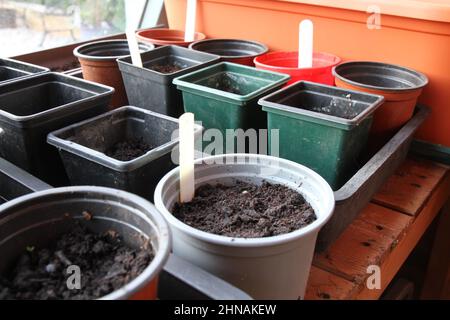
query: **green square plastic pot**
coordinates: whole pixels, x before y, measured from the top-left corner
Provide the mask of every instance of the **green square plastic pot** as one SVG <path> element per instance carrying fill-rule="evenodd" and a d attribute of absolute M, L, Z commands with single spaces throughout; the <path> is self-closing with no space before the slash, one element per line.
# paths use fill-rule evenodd
<path fill-rule="evenodd" d="M 302 81 L 263 98 L 259 102 L 268 116 L 268 130 L 279 129 L 279 138 L 276 142 L 269 134 L 269 149 L 272 154 L 307 166 L 320 174 L 331 186 L 335 190 L 339 189 L 358 169 L 360 156 L 366 145 L 373 118 L 372 114 L 382 103 L 384 99 L 382 96 L 363 93 L 309 82 Z"/>
<path fill-rule="evenodd" d="M 237 142 L 234 143 L 235 148 L 230 150 L 225 149 L 227 129 L 241 129 L 245 131 L 251 128 L 258 130 L 267 128 L 267 117 L 258 104 L 258 100 L 263 96 L 275 91 L 287 83 L 290 77 L 284 74 L 260 70 L 250 67 L 231 63 L 223 62 L 177 78 L 173 81 L 177 88 L 182 91 L 185 111 L 194 113 L 196 121 L 201 121 L 201 125 L 206 129 L 218 129 L 222 135 L 224 144 L 223 149 L 226 153 L 237 152 Z M 209 143 L 204 142 L 204 146 Z"/>

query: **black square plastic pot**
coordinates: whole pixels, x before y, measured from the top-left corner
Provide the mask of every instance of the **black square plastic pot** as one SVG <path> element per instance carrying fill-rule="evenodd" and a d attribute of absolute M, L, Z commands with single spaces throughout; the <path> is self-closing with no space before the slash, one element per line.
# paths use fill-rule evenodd
<path fill-rule="evenodd" d="M 41 75 L 33 76 L 23 80 L 15 81 L 0 86 L 0 156 L 52 185 L 57 186 L 67 184 L 67 180 L 63 166 L 56 150 L 46 143 L 47 134 L 52 131 L 107 111 L 109 102 L 114 89 L 57 73 L 45 73 Z"/>
<path fill-rule="evenodd" d="M 3 58 L 0 61 L 0 85 L 2 85 L 12 81 L 22 79 L 31 75 L 40 73 L 49 72 L 50 70 L 46 68 L 23 62 L 15 60 Z"/>
<path fill-rule="evenodd" d="M 191 50 L 177 46 L 164 46 L 145 53 L 141 54 L 144 68 L 140 68 L 132 65 L 130 57 L 118 59 L 119 67 L 121 71 L 127 94 L 130 105 L 139 107 L 177 118 L 184 113 L 183 105 L 182 94 L 172 82 L 173 79 L 180 76 L 213 64 L 220 60 L 219 56 Z M 170 70 L 160 70 L 166 66 L 176 66 L 178 70 L 174 69 Z"/>
<path fill-rule="evenodd" d="M 135 193 L 152 201 L 155 186 L 163 176 L 175 166 L 171 158 L 172 151 L 178 146 L 178 138 L 172 138 L 174 131 L 178 129 L 178 119 L 173 118 L 140 108 L 126 106 L 85 121 L 70 126 L 49 134 L 48 142 L 59 149 L 68 176 L 72 185 L 91 185 L 111 187 Z M 129 161 L 121 161 L 104 154 L 118 143 L 132 139 L 141 139 L 152 148 L 146 153 Z M 201 126 L 196 126 L 196 136 L 201 135 Z"/>

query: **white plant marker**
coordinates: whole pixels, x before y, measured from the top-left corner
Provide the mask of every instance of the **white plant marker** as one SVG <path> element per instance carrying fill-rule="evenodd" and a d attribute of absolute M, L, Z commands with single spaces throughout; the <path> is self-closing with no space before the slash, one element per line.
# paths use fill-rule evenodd
<path fill-rule="evenodd" d="M 313 65 L 313 24 L 311 20 L 305 19 L 300 22 L 299 27 L 299 42 L 298 55 L 299 53 L 298 62 L 298 68 L 311 68 Z"/>
<path fill-rule="evenodd" d="M 137 39 L 135 33 L 135 31 L 129 28 L 126 32 L 127 39 L 130 52 L 131 56 L 132 64 L 137 67 L 143 68 L 142 57 L 141 59 L 140 51 Z"/>
<path fill-rule="evenodd" d="M 194 113 L 184 113 L 179 119 L 179 152 L 180 174 L 180 203 L 191 202 L 195 194 L 194 167 Z"/>
<path fill-rule="evenodd" d="M 197 5 L 197 0 L 188 0 L 187 3 L 186 19 L 185 30 L 185 42 L 191 42 L 195 40 L 196 17 Z"/>

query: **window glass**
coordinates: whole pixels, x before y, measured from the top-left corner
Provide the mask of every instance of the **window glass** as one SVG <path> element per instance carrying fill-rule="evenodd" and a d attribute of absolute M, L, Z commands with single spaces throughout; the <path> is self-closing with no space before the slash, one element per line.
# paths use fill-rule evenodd
<path fill-rule="evenodd" d="M 0 57 L 9 57 L 54 47 L 116 33 L 123 32 L 129 19 L 136 20 L 131 24 L 137 27 L 145 1 L 135 0 L 28 0 L 14 1 L 0 0 Z"/>

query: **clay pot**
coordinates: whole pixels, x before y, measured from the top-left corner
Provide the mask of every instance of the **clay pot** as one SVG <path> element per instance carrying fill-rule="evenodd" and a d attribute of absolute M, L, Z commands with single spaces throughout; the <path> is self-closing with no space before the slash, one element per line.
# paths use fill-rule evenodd
<path fill-rule="evenodd" d="M 341 64 L 333 69 L 336 86 L 348 89 L 356 90 L 381 95 L 385 97 L 385 103 L 374 113 L 374 120 L 371 131 L 371 139 L 374 144 L 380 146 L 399 130 L 412 116 L 418 99 L 423 89 L 428 83 L 427 77 L 421 73 L 405 67 L 390 64 L 374 62 L 356 61 Z"/>
<path fill-rule="evenodd" d="M 188 47 L 192 42 L 202 40 L 206 38 L 205 34 L 198 32 L 195 33 L 194 41 L 188 41 L 188 42 L 184 40 L 185 32 L 181 30 L 165 29 L 167 28 L 162 28 L 158 29 L 149 29 L 136 32 L 137 39 L 142 42 L 159 46 L 170 45 L 176 45 L 186 47 Z"/>
<path fill-rule="evenodd" d="M 82 45 L 74 49 L 74 55 L 79 59 L 82 69 L 84 79 L 114 87 L 115 91 L 111 103 L 112 108 L 123 106 L 128 104 L 127 97 L 123 82 L 121 73 L 116 60 L 129 55 L 128 44 L 126 40 L 105 40 L 103 41 L 97 41 Z M 145 52 L 154 49 L 153 44 L 139 44 L 141 52 Z"/>

